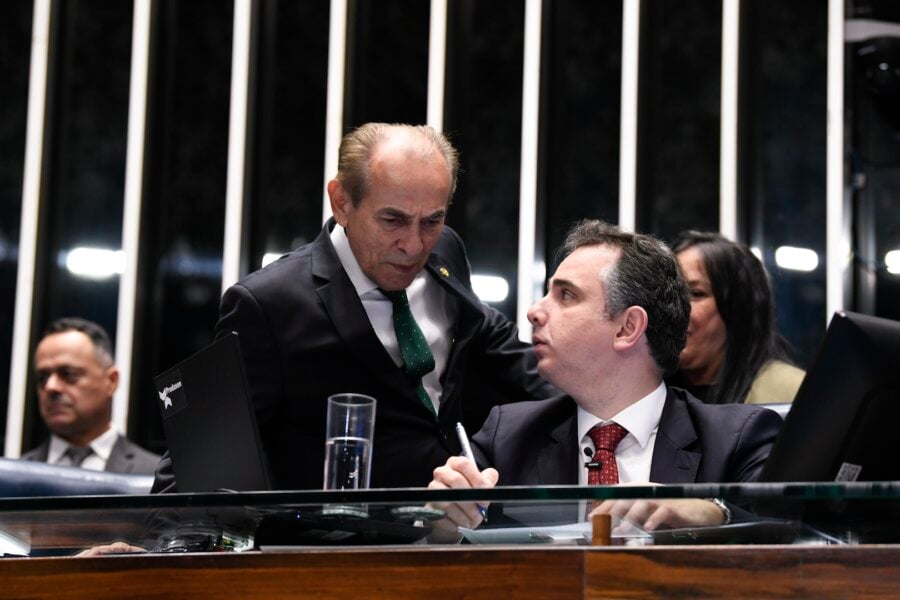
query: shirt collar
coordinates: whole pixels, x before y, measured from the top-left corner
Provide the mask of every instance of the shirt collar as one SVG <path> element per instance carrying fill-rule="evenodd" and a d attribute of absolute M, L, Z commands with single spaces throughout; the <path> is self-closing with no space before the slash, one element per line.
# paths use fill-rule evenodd
<path fill-rule="evenodd" d="M 330 238 L 340 261 L 351 282 L 356 290 L 359 297 L 362 297 L 370 292 L 377 289 L 378 286 L 364 274 L 351 248 L 344 228 L 337 223 L 330 233 Z"/>
<path fill-rule="evenodd" d="M 577 407 L 578 429 L 578 440 L 582 440 L 595 425 L 611 422 L 616 422 L 627 430 L 637 441 L 642 448 L 646 446 L 653 432 L 658 426 L 667 394 L 665 383 L 661 382 L 659 386 L 650 393 L 621 411 L 607 421 L 601 419 L 589 413 L 579 406 Z"/>
<path fill-rule="evenodd" d="M 105 461 L 109 459 L 113 447 L 118 437 L 118 433 L 115 428 L 111 426 L 102 434 L 93 440 L 89 445 L 95 454 Z M 71 444 L 62 438 L 55 434 L 51 434 L 47 460 L 48 464 L 56 464 L 61 458 Z"/>

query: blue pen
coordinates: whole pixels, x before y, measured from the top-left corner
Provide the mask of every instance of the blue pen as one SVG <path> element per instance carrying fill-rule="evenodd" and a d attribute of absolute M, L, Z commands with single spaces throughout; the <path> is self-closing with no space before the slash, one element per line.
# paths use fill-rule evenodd
<path fill-rule="evenodd" d="M 457 421 L 456 428 L 457 435 L 462 449 L 463 456 L 469 459 L 475 464 L 475 459 L 469 441 L 467 434 L 463 425 Z M 476 505 L 482 518 L 485 523 L 487 522 L 487 510 L 484 506 Z"/>

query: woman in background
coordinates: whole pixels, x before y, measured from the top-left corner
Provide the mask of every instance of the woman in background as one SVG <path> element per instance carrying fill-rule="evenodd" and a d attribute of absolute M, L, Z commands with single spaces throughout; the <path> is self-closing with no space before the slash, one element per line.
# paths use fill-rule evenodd
<path fill-rule="evenodd" d="M 673 248 L 691 292 L 691 314 L 686 345 L 680 356 L 679 370 L 669 383 L 686 389 L 707 403 L 784 403 L 793 401 L 805 373 L 791 364 L 787 356 L 787 344 L 775 327 L 773 293 L 763 265 L 746 246 L 731 241 L 716 233 L 688 231 L 680 234 Z"/>

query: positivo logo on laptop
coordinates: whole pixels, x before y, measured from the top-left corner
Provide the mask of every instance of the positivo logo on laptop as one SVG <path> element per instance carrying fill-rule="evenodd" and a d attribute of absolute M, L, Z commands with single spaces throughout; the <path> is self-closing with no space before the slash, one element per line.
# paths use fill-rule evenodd
<path fill-rule="evenodd" d="M 187 399 L 183 388 L 180 373 L 174 371 L 168 381 L 157 381 L 157 390 L 159 398 L 162 417 L 167 418 L 179 412 L 187 406 Z"/>

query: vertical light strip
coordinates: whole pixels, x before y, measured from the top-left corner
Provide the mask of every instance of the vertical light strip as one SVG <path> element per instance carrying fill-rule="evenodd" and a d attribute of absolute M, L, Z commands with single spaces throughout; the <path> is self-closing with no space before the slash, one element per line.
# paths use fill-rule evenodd
<path fill-rule="evenodd" d="M 240 278 L 246 166 L 249 80 L 251 40 L 252 0 L 234 0 L 233 42 L 230 104 L 229 137 L 227 168 L 226 203 L 222 275 L 222 293 Z"/>
<path fill-rule="evenodd" d="M 722 15 L 721 99 L 720 116 L 720 170 L 719 229 L 722 234 L 732 240 L 737 240 L 737 185 L 738 119 L 739 51 L 740 0 L 723 0 Z"/>
<path fill-rule="evenodd" d="M 446 48 L 447 18 L 447 0 L 431 0 L 430 15 L 428 82 L 427 113 L 427 124 L 440 132 L 443 128 Z"/>
<path fill-rule="evenodd" d="M 344 82 L 345 75 L 347 16 L 347 0 L 331 0 L 330 9 L 329 44 L 325 144 L 322 222 L 328 221 L 332 213 L 326 185 L 337 173 L 338 151 L 343 130 Z"/>
<path fill-rule="evenodd" d="M 26 391 L 33 304 L 33 285 L 36 273 L 37 234 L 42 190 L 41 186 L 45 124 L 51 9 L 51 0 L 35 0 L 34 4 L 28 99 L 22 205 L 20 226 L 15 309 L 11 356 L 10 379 L 4 455 L 9 458 L 20 457 L 27 389 Z"/>
<path fill-rule="evenodd" d="M 131 386 L 132 360 L 138 273 L 138 259 L 140 243 L 140 218 L 142 206 L 144 174 L 143 169 L 146 143 L 147 103 L 148 90 L 151 17 L 154 0 L 134 0 L 133 16 L 126 165 L 125 174 L 122 245 L 126 262 L 119 284 L 116 346 L 117 362 L 120 372 L 119 386 L 113 400 L 112 423 L 119 432 L 127 433 L 129 391 Z"/>
<path fill-rule="evenodd" d="M 520 338 L 530 342 L 532 331 L 526 312 L 542 292 L 546 269 L 544 263 L 536 261 L 535 240 L 539 130 L 540 76 L 542 0 L 526 0 L 525 13 L 522 118 L 520 178 L 518 270 L 517 321 Z"/>
<path fill-rule="evenodd" d="M 828 0 L 828 33 L 827 120 L 826 213 L 826 324 L 834 312 L 844 308 L 844 274 L 849 265 L 851 256 L 850 243 L 845 233 L 844 220 L 844 22 L 844 0 Z"/>
<path fill-rule="evenodd" d="M 619 205 L 619 226 L 624 230 L 633 231 L 636 224 L 636 174 L 637 148 L 639 60 L 640 25 L 640 15 L 641 5 L 640 0 L 623 0 L 621 87 L 620 127 Z"/>

